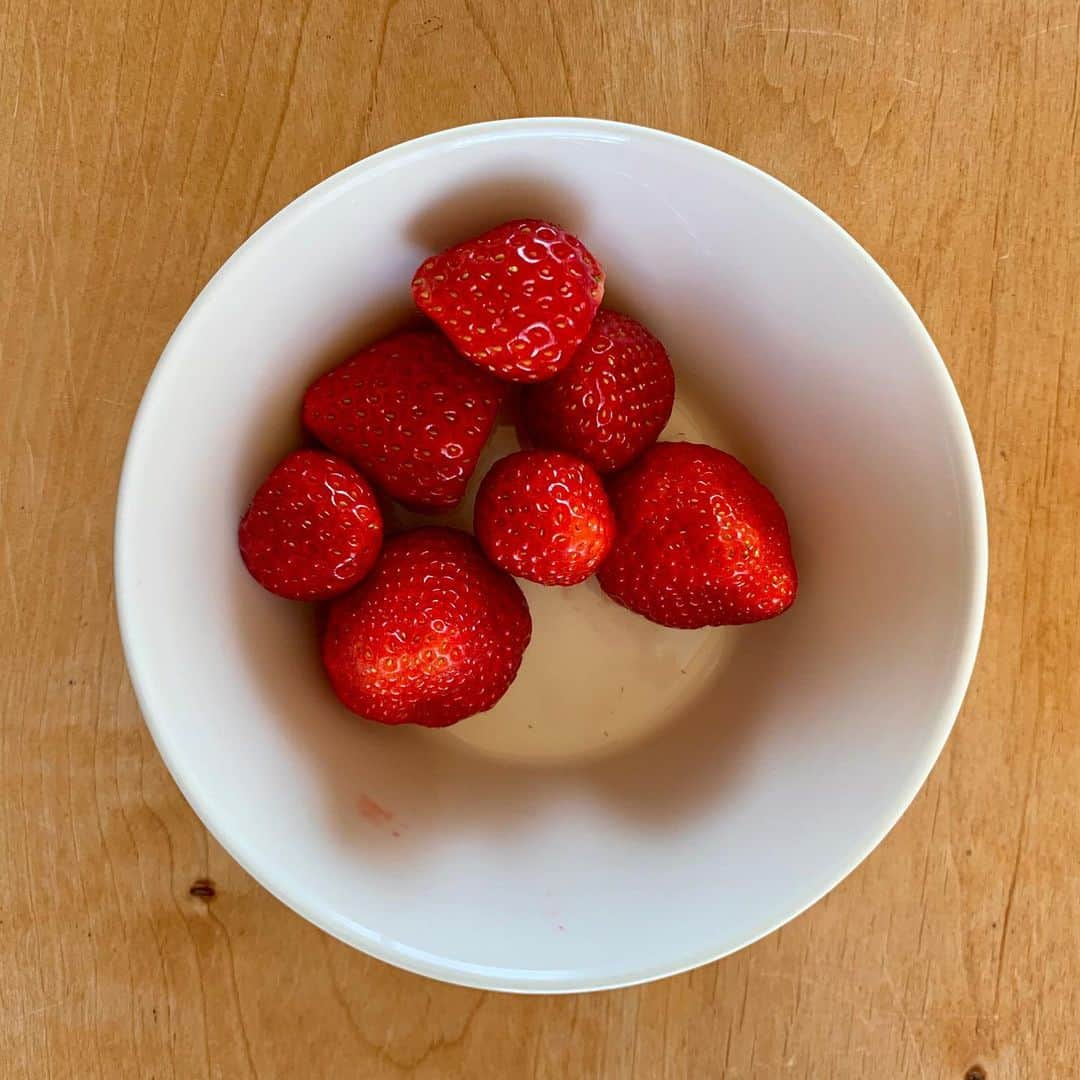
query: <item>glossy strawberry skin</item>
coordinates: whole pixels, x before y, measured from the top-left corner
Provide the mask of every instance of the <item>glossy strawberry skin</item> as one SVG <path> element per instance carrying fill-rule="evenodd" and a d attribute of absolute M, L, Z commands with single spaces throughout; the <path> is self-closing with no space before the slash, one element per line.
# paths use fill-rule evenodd
<path fill-rule="evenodd" d="M 432 329 L 400 332 L 377 342 L 316 380 L 307 390 L 303 404 L 303 424 L 315 438 L 365 472 L 381 490 L 412 510 L 435 513 L 452 509 L 462 497 L 495 420 L 505 391 L 505 385 L 458 356 L 443 336 Z"/>
<path fill-rule="evenodd" d="M 620 313 L 602 309 L 596 316 L 588 335 L 568 366 L 550 380 L 525 389 L 521 415 L 524 429 L 534 445 L 562 449 L 589 462 L 598 472 L 605 473 L 623 468 L 654 443 L 671 416 L 675 389 L 673 369 L 663 345 L 641 324 Z"/>
<path fill-rule="evenodd" d="M 414 276 L 411 292 L 418 307 L 440 326 L 461 354 L 504 380 L 527 383 L 547 379 L 566 366 L 587 333 L 604 293 L 604 272 L 594 257 L 578 239 L 555 224 L 534 219 L 514 220 L 425 260 Z"/>
<path fill-rule="evenodd" d="M 508 573 L 544 585 L 572 586 L 591 576 L 609 551 L 614 537 L 614 519 L 600 477 L 588 464 L 560 451 L 524 450 L 499 459 L 484 478 L 478 490 L 474 514 L 474 532 L 489 558 Z"/>
<path fill-rule="evenodd" d="M 375 567 L 360 586 L 332 603 L 322 642 L 323 661 L 336 694 L 345 705 L 360 716 L 389 725 L 409 723 L 440 728 L 493 707 L 515 678 L 531 634 L 531 620 L 524 596 L 513 579 L 490 564 L 471 535 L 445 527 L 422 527 L 390 536 Z"/>
<path fill-rule="evenodd" d="M 238 538 L 241 555 L 250 573 L 262 586 L 278 596 L 296 600 L 324 600 L 339 594 L 356 585 L 370 570 L 382 545 L 383 525 L 375 494 L 366 479 L 341 458 L 321 451 L 308 449 L 290 453 L 278 464 L 256 492 L 240 524 Z"/>
<path fill-rule="evenodd" d="M 608 484 L 617 524 L 617 540 L 597 575 L 602 589 L 619 603 L 661 625 L 684 628 L 751 623 L 778 616 L 792 604 L 797 590 L 797 577 L 785 515 L 773 496 L 735 457 L 710 447 L 691 443 L 658 443 Z"/>

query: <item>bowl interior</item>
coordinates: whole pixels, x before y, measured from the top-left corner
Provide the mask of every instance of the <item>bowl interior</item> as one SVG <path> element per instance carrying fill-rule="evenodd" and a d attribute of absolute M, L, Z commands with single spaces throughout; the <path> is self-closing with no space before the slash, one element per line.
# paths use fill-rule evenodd
<path fill-rule="evenodd" d="M 275 217 L 210 282 L 172 339 L 140 410 L 125 468 L 117 530 L 118 595 L 128 660 L 148 723 L 176 780 L 217 838 L 270 890 L 325 929 L 378 956 L 436 977 L 497 988 L 564 990 L 616 985 L 678 971 L 744 945 L 802 910 L 854 867 L 895 821 L 924 779 L 950 728 L 970 671 L 981 616 L 986 533 L 972 444 L 951 382 L 922 326 L 887 278 L 839 228 L 788 189 L 733 159 L 675 137 L 599 121 L 511 121 L 439 134 L 378 155 L 328 180 Z M 681 394 L 670 434 L 714 441 L 738 454 L 777 495 L 788 514 L 802 583 L 798 602 L 781 620 L 736 630 L 662 631 L 604 601 L 593 583 L 570 590 L 529 590 L 538 635 L 517 683 L 495 712 L 444 732 L 387 729 L 355 719 L 336 703 L 319 672 L 312 612 L 264 594 L 248 577 L 236 552 L 235 525 L 260 478 L 299 439 L 298 402 L 310 379 L 410 316 L 408 285 L 415 266 L 432 251 L 512 216 L 550 217 L 579 234 L 608 268 L 608 304 L 639 317 L 667 344 Z M 492 452 L 513 446 L 505 430 Z"/>

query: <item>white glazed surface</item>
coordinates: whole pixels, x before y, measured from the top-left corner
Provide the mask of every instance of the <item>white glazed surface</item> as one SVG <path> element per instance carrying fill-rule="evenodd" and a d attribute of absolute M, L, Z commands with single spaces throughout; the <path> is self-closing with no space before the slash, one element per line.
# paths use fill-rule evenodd
<path fill-rule="evenodd" d="M 533 118 L 443 131 L 374 156 L 321 183 L 262 227 L 210 281 L 171 339 L 141 404 L 124 466 L 116 533 L 117 597 L 128 663 L 146 720 L 177 783 L 213 834 L 252 875 L 298 912 L 346 942 L 413 971 L 468 985 L 524 991 L 571 991 L 624 985 L 684 970 L 744 946 L 801 912 L 855 867 L 898 819 L 925 779 L 953 723 L 974 662 L 985 590 L 986 526 L 978 468 L 963 412 L 941 359 L 911 308 L 875 263 L 831 220 L 777 181 L 722 153 L 664 133 L 602 121 Z M 236 524 L 259 479 L 298 438 L 298 402 L 309 380 L 408 316 L 410 274 L 426 254 L 515 215 L 553 218 L 581 236 L 608 269 L 608 303 L 642 319 L 669 347 L 681 388 L 673 433 L 705 436 L 738 454 L 777 495 L 788 514 L 801 580 L 799 600 L 785 617 L 753 628 L 665 631 L 608 604 L 592 582 L 569 591 L 528 588 L 537 631 L 518 681 L 493 713 L 444 732 L 383 728 L 354 718 L 336 703 L 319 670 L 311 610 L 266 595 L 247 575 L 236 552 Z"/>

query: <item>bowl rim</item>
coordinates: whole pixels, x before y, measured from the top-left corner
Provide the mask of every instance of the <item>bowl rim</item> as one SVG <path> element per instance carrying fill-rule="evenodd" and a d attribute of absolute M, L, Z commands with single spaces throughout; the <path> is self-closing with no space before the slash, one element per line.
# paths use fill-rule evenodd
<path fill-rule="evenodd" d="M 167 769 L 193 811 L 231 858 L 282 903 L 330 935 L 378 959 L 417 974 L 470 988 L 527 993 L 572 993 L 632 986 L 681 973 L 723 958 L 767 936 L 814 905 L 863 862 L 901 818 L 925 782 L 954 725 L 974 670 L 984 617 L 988 574 L 988 530 L 983 485 L 974 442 L 958 393 L 940 353 L 909 301 L 880 265 L 845 229 L 809 200 L 768 173 L 714 147 L 663 130 L 600 118 L 538 116 L 481 122 L 436 131 L 386 148 L 343 168 L 299 195 L 267 220 L 238 247 L 204 285 L 169 338 L 146 385 L 128 439 L 119 482 L 114 535 L 114 581 L 119 628 L 126 663 L 140 711 Z M 133 462 L 142 455 L 151 410 L 194 322 L 220 289 L 223 281 L 276 233 L 292 225 L 358 177 L 422 151 L 433 151 L 452 143 L 480 141 L 523 133 L 604 136 L 618 141 L 637 140 L 709 156 L 775 189 L 835 233 L 858 263 L 885 288 L 926 355 L 947 408 L 948 436 L 957 454 L 966 504 L 960 508 L 970 523 L 968 606 L 952 681 L 939 706 L 936 727 L 914 768 L 902 779 L 891 807 L 881 817 L 870 841 L 853 850 L 845 864 L 822 885 L 820 881 L 783 916 L 769 918 L 738 944 L 707 942 L 667 963 L 635 968 L 629 964 L 614 966 L 605 974 L 564 970 L 547 972 L 468 964 L 413 948 L 341 916 L 265 864 L 233 837 L 231 828 L 180 765 L 152 683 L 150 668 L 135 637 L 136 584 L 122 568 L 135 521 Z"/>

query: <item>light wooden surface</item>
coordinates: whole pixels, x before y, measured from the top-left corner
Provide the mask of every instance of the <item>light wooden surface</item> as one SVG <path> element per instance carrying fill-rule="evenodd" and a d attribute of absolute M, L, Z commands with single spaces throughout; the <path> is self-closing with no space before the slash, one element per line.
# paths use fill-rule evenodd
<path fill-rule="evenodd" d="M 523 3 L 513 20 L 496 1 L 68 0 L 0 1 L 0 701 L 0 1077 L 35 1077 L 613 1077 L 1068 1077 L 1080 1074 L 1080 719 L 1080 279 L 1078 141 L 1080 10 L 1075 0 L 761 0 Z M 448 125 L 508 115 L 578 113 L 658 125 L 724 148 L 784 179 L 832 214 L 885 266 L 922 313 L 961 390 L 983 462 L 992 533 L 991 589 L 980 663 L 957 729 L 923 793 L 879 850 L 830 897 L 780 932 L 727 961 L 655 985 L 600 995 L 525 1000 L 443 986 L 387 968 L 327 938 L 271 899 L 209 839 L 171 782 L 140 720 L 118 645 L 110 567 L 113 500 L 125 440 L 141 391 L 167 337 L 206 278 L 251 230 L 312 183 L 375 149 Z"/>

